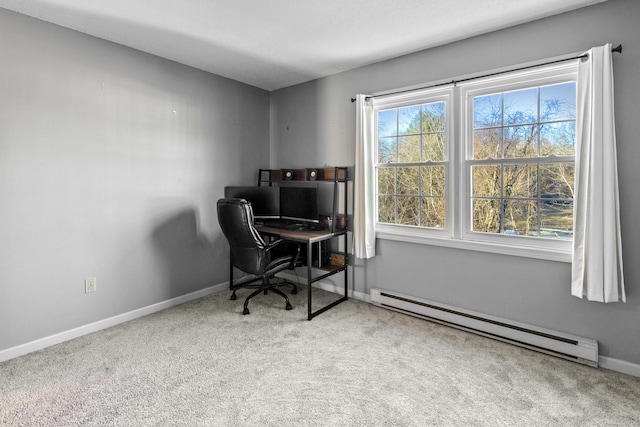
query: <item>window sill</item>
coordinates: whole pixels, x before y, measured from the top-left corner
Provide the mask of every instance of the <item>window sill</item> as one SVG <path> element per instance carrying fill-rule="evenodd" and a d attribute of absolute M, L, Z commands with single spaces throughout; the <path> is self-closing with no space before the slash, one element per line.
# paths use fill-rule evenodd
<path fill-rule="evenodd" d="M 571 251 L 550 249 L 520 245 L 510 245 L 449 238 L 418 235 L 411 233 L 380 231 L 376 231 L 376 238 L 381 239 L 436 246 L 458 249 L 485 252 L 504 255 L 524 257 L 538 259 L 561 262 L 571 263 L 572 259 L 572 255 Z"/>

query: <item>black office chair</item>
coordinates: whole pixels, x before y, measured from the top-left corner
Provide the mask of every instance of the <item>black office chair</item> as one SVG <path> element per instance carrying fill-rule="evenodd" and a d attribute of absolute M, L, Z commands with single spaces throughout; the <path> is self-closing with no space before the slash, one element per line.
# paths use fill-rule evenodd
<path fill-rule="evenodd" d="M 231 300 L 236 300 L 236 290 L 243 288 L 258 288 L 247 297 L 244 304 L 243 314 L 249 314 L 248 304 L 250 300 L 261 292 L 271 291 L 285 299 L 287 311 L 292 309 L 289 299 L 282 291 L 276 288 L 285 284 L 293 285 L 293 294 L 298 293 L 295 284 L 285 281 L 274 281 L 276 274 L 286 269 L 291 269 L 295 268 L 300 251 L 299 245 L 280 240 L 267 244 L 253 226 L 253 213 L 250 203 L 243 199 L 232 198 L 218 200 L 217 205 L 218 220 L 221 228 L 230 245 L 231 264 L 230 269 L 230 290 L 232 290 Z M 234 281 L 234 267 L 247 274 Z"/>

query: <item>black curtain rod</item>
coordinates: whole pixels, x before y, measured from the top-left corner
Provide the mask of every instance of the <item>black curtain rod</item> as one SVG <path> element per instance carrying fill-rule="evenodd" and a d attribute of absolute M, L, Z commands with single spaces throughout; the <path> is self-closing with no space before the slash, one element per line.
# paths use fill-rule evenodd
<path fill-rule="evenodd" d="M 584 54 L 582 55 L 563 59 L 527 66 L 493 73 L 457 80 L 453 80 L 428 86 L 404 90 L 377 95 L 369 96 L 365 97 L 365 101 L 367 101 L 378 96 L 392 95 L 419 90 L 433 88 L 453 84 L 454 86 L 459 83 L 492 76 L 538 67 L 578 59 L 587 58 L 589 54 Z M 613 52 L 622 53 L 622 46 L 621 44 L 611 50 Z M 356 101 L 356 98 L 351 98 L 352 103 Z"/>

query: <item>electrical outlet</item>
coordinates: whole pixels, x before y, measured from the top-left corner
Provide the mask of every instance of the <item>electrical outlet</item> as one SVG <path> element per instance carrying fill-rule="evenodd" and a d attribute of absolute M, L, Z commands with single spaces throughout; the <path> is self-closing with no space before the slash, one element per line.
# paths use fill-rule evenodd
<path fill-rule="evenodd" d="M 85 281 L 85 293 L 89 293 L 97 291 L 96 290 L 96 279 L 95 277 L 93 278 L 86 278 Z"/>

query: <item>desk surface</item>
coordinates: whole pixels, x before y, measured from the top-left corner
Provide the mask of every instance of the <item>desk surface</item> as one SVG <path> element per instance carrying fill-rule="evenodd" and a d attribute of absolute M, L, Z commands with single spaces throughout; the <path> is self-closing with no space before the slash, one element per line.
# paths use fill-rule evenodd
<path fill-rule="evenodd" d="M 331 233 L 328 229 L 322 230 L 289 230 L 259 225 L 255 225 L 255 229 L 260 233 L 262 233 L 292 241 L 303 242 L 308 242 L 312 243 L 333 238 L 334 237 L 344 235 L 347 230 L 339 230 Z"/>

